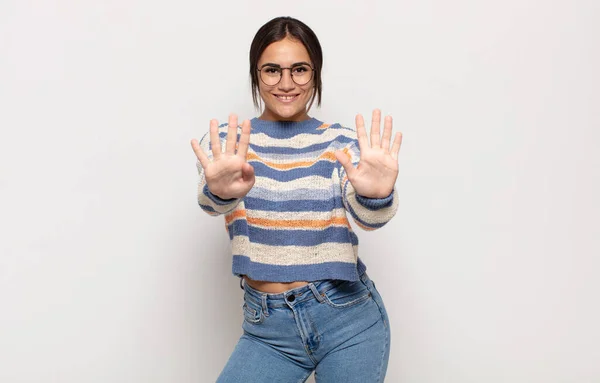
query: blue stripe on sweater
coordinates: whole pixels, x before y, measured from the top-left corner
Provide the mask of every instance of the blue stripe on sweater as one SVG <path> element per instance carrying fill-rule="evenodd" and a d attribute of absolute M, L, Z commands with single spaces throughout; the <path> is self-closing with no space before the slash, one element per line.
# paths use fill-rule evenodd
<path fill-rule="evenodd" d="M 207 212 L 213 213 L 217 213 L 211 206 L 207 205 L 206 205 L 199 203 L 199 206 L 204 210 Z"/>
<path fill-rule="evenodd" d="M 286 182 L 306 177 L 318 176 L 330 179 L 335 167 L 334 163 L 328 160 L 319 160 L 311 166 L 304 168 L 300 168 L 284 170 L 277 170 L 266 165 L 259 161 L 248 161 L 254 168 L 256 177 L 257 176 L 267 177 L 282 182 Z"/>
<path fill-rule="evenodd" d="M 306 211 L 323 212 L 330 211 L 335 208 L 344 208 L 341 196 L 327 199 L 328 200 L 299 200 L 277 201 L 271 201 L 267 199 L 245 196 L 244 201 L 246 209 L 251 210 L 276 211 L 281 212 L 302 212 Z"/>
<path fill-rule="evenodd" d="M 263 146 L 257 145 L 252 143 L 252 137 L 249 147 L 253 150 L 258 153 L 288 154 L 301 154 L 309 152 L 318 151 L 323 151 L 334 144 L 338 147 L 342 148 L 354 140 L 348 137 L 339 135 L 333 140 L 326 141 L 300 148 L 294 148 L 275 146 Z"/>
<path fill-rule="evenodd" d="M 252 143 L 252 136 L 250 139 L 249 149 L 260 155 L 269 154 L 281 154 L 291 156 L 301 154 L 312 153 L 310 152 L 321 153 L 330 148 L 335 149 L 343 149 L 347 144 L 357 140 L 341 135 L 332 140 L 326 141 L 300 148 L 294 148 L 268 145 L 270 146 L 263 146 Z M 212 143 L 208 141 L 209 157 L 212 158 Z M 220 133 L 220 140 L 226 140 L 227 134 L 225 133 Z M 237 140 L 238 142 L 241 136 L 238 133 Z"/>
<path fill-rule="evenodd" d="M 248 197 L 260 198 L 269 201 L 278 202 L 285 201 L 312 200 L 325 201 L 337 196 L 341 196 L 341 192 L 337 189 L 332 188 L 328 189 L 313 189 L 303 188 L 286 191 L 278 191 L 254 186 L 247 194 Z"/>

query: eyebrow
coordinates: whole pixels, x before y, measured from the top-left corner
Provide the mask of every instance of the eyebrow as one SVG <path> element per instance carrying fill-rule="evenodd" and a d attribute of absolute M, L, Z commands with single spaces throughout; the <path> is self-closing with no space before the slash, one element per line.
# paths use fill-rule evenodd
<path fill-rule="evenodd" d="M 271 66 L 281 68 L 281 66 L 280 64 L 270 63 L 266 63 L 260 66 L 262 67 L 259 68 L 262 68 L 266 66 Z M 292 64 L 291 67 L 294 67 L 302 65 L 306 65 L 311 66 L 308 62 L 298 62 Z"/>

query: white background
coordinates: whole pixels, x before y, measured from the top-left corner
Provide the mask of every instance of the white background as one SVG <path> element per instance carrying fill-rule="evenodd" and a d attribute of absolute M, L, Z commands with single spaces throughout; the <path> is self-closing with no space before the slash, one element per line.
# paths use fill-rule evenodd
<path fill-rule="evenodd" d="M 247 119 L 256 115 L 251 103 L 247 58 L 251 40 L 260 26 L 275 16 L 290 15 L 305 21 L 319 36 L 325 54 L 323 107 L 312 114 L 322 120 L 352 125 L 356 112 L 368 115 L 375 106 L 394 117 L 395 129 L 404 132 L 397 186 L 401 200 L 398 214 L 388 226 L 371 233 L 359 232 L 362 257 L 385 300 L 392 323 L 392 347 L 387 382 L 434 383 L 557 383 L 600 382 L 600 153 L 600 6 L 597 0 L 415 1 L 144 1 L 138 0 L 68 1 L 1 1 L 0 10 L 0 377 L 2 383 L 40 382 L 97 383 L 214 382 L 240 335 L 242 292 L 232 274 L 228 240 L 222 219 L 210 217 L 197 207 L 195 158 L 188 142 L 205 134 L 211 117 L 224 121 L 232 111 Z"/>

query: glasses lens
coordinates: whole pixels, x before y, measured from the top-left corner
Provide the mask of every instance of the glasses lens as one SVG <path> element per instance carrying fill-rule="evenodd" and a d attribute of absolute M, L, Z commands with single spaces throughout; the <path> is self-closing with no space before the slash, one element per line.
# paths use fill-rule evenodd
<path fill-rule="evenodd" d="M 304 85 L 308 83 L 311 79 L 312 77 L 312 70 L 310 66 L 306 65 L 300 65 L 292 68 L 292 77 L 295 83 L 299 85 Z"/>
<path fill-rule="evenodd" d="M 265 83 L 265 84 L 270 86 L 275 85 L 280 81 L 281 77 L 281 69 L 277 67 L 269 66 L 264 66 L 260 71 L 261 80 Z"/>

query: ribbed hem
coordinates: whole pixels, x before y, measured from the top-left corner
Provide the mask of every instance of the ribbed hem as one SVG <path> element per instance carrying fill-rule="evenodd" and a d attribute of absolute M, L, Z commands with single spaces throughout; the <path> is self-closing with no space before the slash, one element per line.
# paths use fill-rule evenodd
<path fill-rule="evenodd" d="M 336 279 L 352 281 L 357 281 L 366 270 L 366 266 L 358 256 L 357 263 L 333 262 L 328 262 L 319 264 L 303 265 L 291 265 L 285 266 L 264 264 L 251 261 L 247 256 L 241 255 L 233 255 L 232 271 L 233 275 L 238 276 L 247 275 L 250 279 L 274 282 L 312 281 L 328 279 Z"/>
<path fill-rule="evenodd" d="M 355 195 L 356 199 L 361 205 L 370 210 L 377 210 L 391 206 L 393 202 L 394 188 L 391 193 L 387 197 L 383 198 L 370 198 L 362 196 L 357 193 Z"/>
<path fill-rule="evenodd" d="M 236 198 L 228 199 L 223 199 L 215 195 L 211 192 L 210 191 L 207 184 L 205 184 L 203 189 L 203 193 L 213 202 L 218 205 L 219 205 L 223 206 L 228 205 L 236 201 L 237 200 Z"/>

